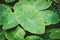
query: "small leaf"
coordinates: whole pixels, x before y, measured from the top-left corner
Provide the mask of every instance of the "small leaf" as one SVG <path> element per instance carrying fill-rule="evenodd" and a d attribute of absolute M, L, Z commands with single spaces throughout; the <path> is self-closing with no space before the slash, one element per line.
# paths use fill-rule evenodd
<path fill-rule="evenodd" d="M 27 36 L 25 40 L 43 40 L 41 37 L 35 36 Z"/>
<path fill-rule="evenodd" d="M 51 32 L 50 37 L 52 39 L 60 39 L 60 29 L 58 28 L 52 28 L 54 29 L 50 29 L 49 32 Z"/>
<path fill-rule="evenodd" d="M 50 10 L 46 10 L 44 11 L 40 11 L 40 12 L 42 16 L 41 18 L 43 19 L 46 24 L 46 25 L 55 24 L 59 22 L 60 20 L 58 19 L 60 19 L 58 14 Z"/>
<path fill-rule="evenodd" d="M 19 24 L 18 23 L 15 18 L 14 15 L 10 14 L 5 15 L 2 18 L 5 19 L 5 22 L 3 21 L 4 22 L 3 29 L 9 29 L 14 27 Z M 6 16 L 7 18 L 5 18 Z M 8 16 L 7 16 L 8 15 Z"/>
<path fill-rule="evenodd" d="M 52 2 L 50 1 L 43 0 L 39 0 L 37 1 L 32 5 L 38 10 L 42 10 L 46 9 L 50 7 Z"/>
<path fill-rule="evenodd" d="M 18 27 L 12 30 L 5 32 L 5 35 L 8 40 L 24 40 L 24 37 L 25 33 L 23 29 L 18 26 Z"/>
<path fill-rule="evenodd" d="M 0 5 L 0 20 L 1 18 L 0 22 L 1 21 L 3 25 L 3 29 L 9 29 L 16 26 L 18 23 L 15 18 L 10 8 L 5 5 L 1 4 Z"/>

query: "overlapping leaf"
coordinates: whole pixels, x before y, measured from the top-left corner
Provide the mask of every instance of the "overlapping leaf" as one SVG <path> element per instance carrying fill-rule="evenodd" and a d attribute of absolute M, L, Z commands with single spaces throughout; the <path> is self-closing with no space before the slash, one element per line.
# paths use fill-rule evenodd
<path fill-rule="evenodd" d="M 12 9 L 8 9 L 10 8 L 2 4 L 0 4 L 0 20 L 1 18 L 0 23 L 1 21 L 3 25 L 3 29 L 8 29 L 13 27 L 17 25 L 18 23 L 15 18 L 11 10 Z"/>
<path fill-rule="evenodd" d="M 49 8 L 51 5 L 52 2 L 48 0 L 19 0 L 20 2 L 17 2 L 17 4 L 16 3 L 13 10 L 14 10 L 14 12 L 11 11 L 11 9 L 7 6 L 6 5 L 0 4 L 0 25 L 3 25 L 3 28 L 4 30 L 2 30 L 2 27 L 0 27 L 0 40 L 4 40 L 5 39 L 5 36 L 8 40 L 24 40 L 24 35 L 25 35 L 25 32 L 23 31 L 25 30 L 30 32 L 34 34 L 44 34 L 45 33 L 45 25 L 57 24 L 60 20 L 58 13 L 51 11 L 51 10 L 47 10 L 47 8 Z M 47 32 L 48 34 L 47 34 L 47 38 L 46 38 L 46 35 L 44 35 L 46 39 L 45 40 L 54 40 L 54 39 L 60 39 L 60 29 L 57 28 L 57 29 L 55 29 L 54 28 L 49 30 L 49 33 L 48 33 L 48 31 Z M 41 37 L 38 37 L 38 36 L 28 36 L 28 37 L 27 36 L 25 40 L 44 40 Z M 20 24 L 24 28 L 24 30 L 18 26 L 18 27 L 15 27 L 16 25 Z M 4 0 L 5 2 L 12 2 L 16 0 Z M 60 1 L 59 0 L 52 0 L 59 4 Z M 8 31 L 5 32 L 5 29 L 7 30 L 7 29 L 9 29 Z M 59 7 L 58 7 L 58 10 L 59 10 Z M 49 35 L 49 33 L 52 33 Z M 10 29 L 11 27 L 12 29 Z M 46 9 L 46 10 L 45 10 Z M 13 28 L 14 27 L 14 28 Z M 5 34 L 5 35 L 4 35 Z M 49 37 L 49 38 L 48 37 Z M 51 38 L 51 39 L 50 39 Z"/>
<path fill-rule="evenodd" d="M 28 36 L 28 38 L 27 36 L 25 40 L 44 40 L 40 37 L 36 36 Z"/>
<path fill-rule="evenodd" d="M 43 19 L 46 25 L 54 24 L 59 23 L 60 19 L 58 14 L 57 13 L 50 10 L 46 10 L 44 11 L 40 11 L 40 12 L 42 16 L 41 18 Z"/>
<path fill-rule="evenodd" d="M 43 0 L 39 0 L 37 1 L 32 5 L 38 10 L 42 10 L 46 9 L 50 7 L 52 2 L 50 1 Z"/>
<path fill-rule="evenodd" d="M 24 40 L 24 37 L 25 33 L 23 29 L 18 26 L 18 27 L 12 30 L 5 32 L 5 35 L 8 40 Z"/>
<path fill-rule="evenodd" d="M 50 35 L 51 39 L 60 39 L 60 29 L 58 28 L 54 28 L 52 29 L 51 29 L 48 31 L 52 33 Z"/>

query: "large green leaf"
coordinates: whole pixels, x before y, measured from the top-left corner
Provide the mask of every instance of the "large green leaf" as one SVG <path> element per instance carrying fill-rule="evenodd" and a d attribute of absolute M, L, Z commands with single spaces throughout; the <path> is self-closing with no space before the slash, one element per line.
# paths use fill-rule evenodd
<path fill-rule="evenodd" d="M 43 19 L 47 26 L 48 25 L 55 24 L 59 22 L 60 20 L 59 15 L 57 13 L 50 10 L 46 10 L 44 11 L 40 11 L 40 12 L 42 16 L 41 18 Z"/>
<path fill-rule="evenodd" d="M 0 4 L 0 18 L 3 25 L 3 29 L 8 29 L 16 26 L 18 23 L 15 18 L 10 8 L 2 4 Z"/>
<path fill-rule="evenodd" d="M 50 1 L 43 0 L 39 0 L 37 1 L 32 5 L 38 10 L 42 10 L 46 9 L 50 7 L 52 2 Z"/>
<path fill-rule="evenodd" d="M 18 2 L 14 7 L 15 13 L 14 14 L 17 20 L 22 26 L 24 29 L 32 33 L 41 34 L 43 34 L 45 31 L 45 25 L 41 19 L 40 17 L 42 16 L 38 14 L 40 14 L 36 9 L 35 10 L 33 6 L 28 4 L 25 2 L 26 3 L 20 2 Z M 37 30 L 36 31 L 36 29 L 37 29 Z"/>
<path fill-rule="evenodd" d="M 25 40 L 43 40 L 41 37 L 35 36 L 27 36 Z"/>
<path fill-rule="evenodd" d="M 12 30 L 7 31 L 6 30 L 5 35 L 8 40 L 24 40 L 24 37 L 25 33 L 23 29 L 18 26 L 18 27 Z"/>
<path fill-rule="evenodd" d="M 54 29 L 49 29 L 49 32 L 51 32 L 50 37 L 52 39 L 60 39 L 60 28 L 52 28 Z"/>

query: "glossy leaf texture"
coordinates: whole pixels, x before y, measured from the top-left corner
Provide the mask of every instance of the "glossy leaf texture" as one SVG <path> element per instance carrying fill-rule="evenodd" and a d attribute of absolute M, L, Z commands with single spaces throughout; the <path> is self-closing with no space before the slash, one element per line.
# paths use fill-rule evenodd
<path fill-rule="evenodd" d="M 59 15 L 55 12 L 50 10 L 46 10 L 44 11 L 40 11 L 42 17 L 41 17 L 45 24 L 48 25 L 59 23 L 60 19 Z"/>
<path fill-rule="evenodd" d="M 25 40 L 43 40 L 41 37 L 37 36 L 27 36 Z"/>
<path fill-rule="evenodd" d="M 51 39 L 60 39 L 60 29 L 58 28 L 52 28 L 54 29 L 49 29 L 48 33 L 49 31 L 51 33 L 50 36 Z"/>
<path fill-rule="evenodd" d="M 16 0 L 14 0 L 5 0 L 5 2 L 12 2 Z"/>
<path fill-rule="evenodd" d="M 5 29 L 9 29 L 16 26 L 18 23 L 15 18 L 10 8 L 3 4 L 0 4 L 0 20 L 1 18 L 0 22 L 2 22 L 3 26 L 4 31 Z"/>
<path fill-rule="evenodd" d="M 38 14 L 41 14 L 35 9 L 34 8 L 34 7 L 26 2 L 22 3 L 24 2 L 18 2 L 14 7 L 15 13 L 14 14 L 17 20 L 22 26 L 24 29 L 32 33 L 39 34 L 43 34 L 45 31 L 45 25 L 41 19 L 40 17 L 42 17 Z M 27 25 L 26 26 L 26 24 L 27 24 Z M 37 29 L 37 30 L 36 31 L 36 29 Z"/>
<path fill-rule="evenodd" d="M 5 35 L 8 40 L 24 40 L 24 36 L 25 34 L 24 30 L 20 27 L 18 25 L 18 27 L 12 30 L 7 31 L 6 30 Z"/>

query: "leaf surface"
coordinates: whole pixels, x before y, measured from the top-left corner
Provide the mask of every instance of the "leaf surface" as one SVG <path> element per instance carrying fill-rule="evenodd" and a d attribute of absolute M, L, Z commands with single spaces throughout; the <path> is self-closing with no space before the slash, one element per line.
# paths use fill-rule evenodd
<path fill-rule="evenodd" d="M 25 40 L 43 40 L 41 37 L 35 36 L 27 36 Z"/>
<path fill-rule="evenodd" d="M 38 10 L 42 10 L 46 9 L 50 7 L 52 2 L 50 1 L 43 0 L 39 0 L 37 1 L 32 5 Z"/>
<path fill-rule="evenodd" d="M 40 11 L 40 12 L 42 16 L 42 18 L 46 24 L 47 25 L 49 25 L 59 23 L 60 19 L 58 14 L 53 11 L 49 10 L 44 10 L 46 11 Z"/>
<path fill-rule="evenodd" d="M 26 3 L 20 2 L 18 2 L 14 7 L 15 13 L 14 14 L 17 20 L 22 26 L 24 29 L 32 33 L 39 34 L 43 34 L 45 31 L 45 25 L 40 18 L 42 16 L 38 15 L 40 14 L 36 9 L 35 10 L 33 6 Z M 19 10 L 19 11 L 18 12 L 18 10 Z M 37 30 L 36 31 L 36 29 L 37 29 Z"/>
<path fill-rule="evenodd" d="M 8 40 L 24 40 L 24 37 L 25 33 L 23 29 L 18 26 L 18 27 L 12 30 L 7 31 L 6 30 L 5 35 Z"/>
<path fill-rule="evenodd" d="M 4 30 L 7 29 L 14 27 L 18 24 L 18 23 L 15 18 L 10 8 L 3 4 L 0 4 L 0 20 L 1 18 L 0 22 L 3 24 L 3 28 Z"/>
<path fill-rule="evenodd" d="M 60 39 L 60 29 L 58 28 L 52 28 L 54 29 L 50 29 L 49 32 L 51 32 L 50 37 L 52 39 Z"/>

